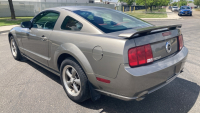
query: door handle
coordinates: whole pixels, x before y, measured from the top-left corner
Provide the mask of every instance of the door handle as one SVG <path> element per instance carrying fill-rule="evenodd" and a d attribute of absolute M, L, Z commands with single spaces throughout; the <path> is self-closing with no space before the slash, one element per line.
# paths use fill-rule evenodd
<path fill-rule="evenodd" d="M 42 34 L 41 39 L 42 41 L 46 41 L 47 39 L 47 37 L 46 37 L 43 35 Z"/>

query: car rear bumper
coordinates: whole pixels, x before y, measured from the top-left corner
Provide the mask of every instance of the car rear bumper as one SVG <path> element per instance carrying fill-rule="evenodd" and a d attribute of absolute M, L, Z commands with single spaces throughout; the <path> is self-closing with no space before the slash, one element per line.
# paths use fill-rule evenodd
<path fill-rule="evenodd" d="M 135 100 L 142 97 L 145 97 L 145 95 L 152 93 L 157 90 L 163 87 L 173 81 L 179 74 L 177 74 L 162 84 L 158 86 L 153 88 L 153 89 L 146 91 L 141 92 L 138 96 L 133 97 L 129 97 L 120 95 L 113 93 L 112 93 L 105 91 L 97 89 L 97 91 L 98 91 L 103 94 L 108 96 L 120 99 L 120 100 L 129 101 Z"/>
<path fill-rule="evenodd" d="M 115 79 L 111 79 L 111 80 L 110 84 L 107 84 L 99 82 L 99 89 L 96 90 L 98 91 L 109 96 L 110 96 L 124 100 L 128 101 L 131 100 L 136 99 L 140 97 L 153 92 L 161 88 L 169 83 L 174 80 L 183 69 L 188 53 L 188 49 L 184 46 L 181 51 L 176 54 L 171 56 L 165 59 L 160 60 L 151 64 L 143 66 L 132 68 L 127 65 L 129 64 L 121 64 L 119 68 L 117 77 Z"/>

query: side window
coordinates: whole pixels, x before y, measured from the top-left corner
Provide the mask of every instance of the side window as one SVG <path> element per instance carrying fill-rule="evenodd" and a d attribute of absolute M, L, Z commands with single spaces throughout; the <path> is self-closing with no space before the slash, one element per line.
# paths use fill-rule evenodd
<path fill-rule="evenodd" d="M 61 29 L 66 30 L 76 31 L 80 31 L 82 29 L 83 25 L 83 24 L 73 18 L 69 16 L 67 16 L 64 20 L 61 26 Z"/>
<path fill-rule="evenodd" d="M 32 28 L 47 29 L 53 29 L 57 20 L 59 16 L 59 13 L 53 12 L 44 12 L 38 15 L 34 18 L 32 24 L 33 22 L 32 27 Z"/>

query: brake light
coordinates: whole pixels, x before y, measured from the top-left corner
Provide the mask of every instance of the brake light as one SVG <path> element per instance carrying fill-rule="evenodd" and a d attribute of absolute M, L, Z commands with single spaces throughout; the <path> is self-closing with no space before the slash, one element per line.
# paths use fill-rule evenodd
<path fill-rule="evenodd" d="M 110 80 L 105 79 L 97 77 L 96 78 L 97 80 L 105 83 L 110 83 Z"/>
<path fill-rule="evenodd" d="M 178 38 L 179 42 L 179 49 L 180 51 L 183 47 L 183 36 L 181 34 Z"/>
<path fill-rule="evenodd" d="M 152 62 L 153 62 L 153 58 L 152 51 L 150 44 L 142 46 L 141 46 L 129 49 L 128 54 L 129 64 L 131 67 L 140 65 L 145 64 Z"/>

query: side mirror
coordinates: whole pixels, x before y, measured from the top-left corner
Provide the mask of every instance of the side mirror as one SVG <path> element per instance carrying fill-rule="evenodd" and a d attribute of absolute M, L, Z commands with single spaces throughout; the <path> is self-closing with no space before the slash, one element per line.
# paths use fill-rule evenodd
<path fill-rule="evenodd" d="M 21 22 L 21 27 L 24 28 L 31 28 L 31 21 L 24 21 L 26 22 Z"/>

